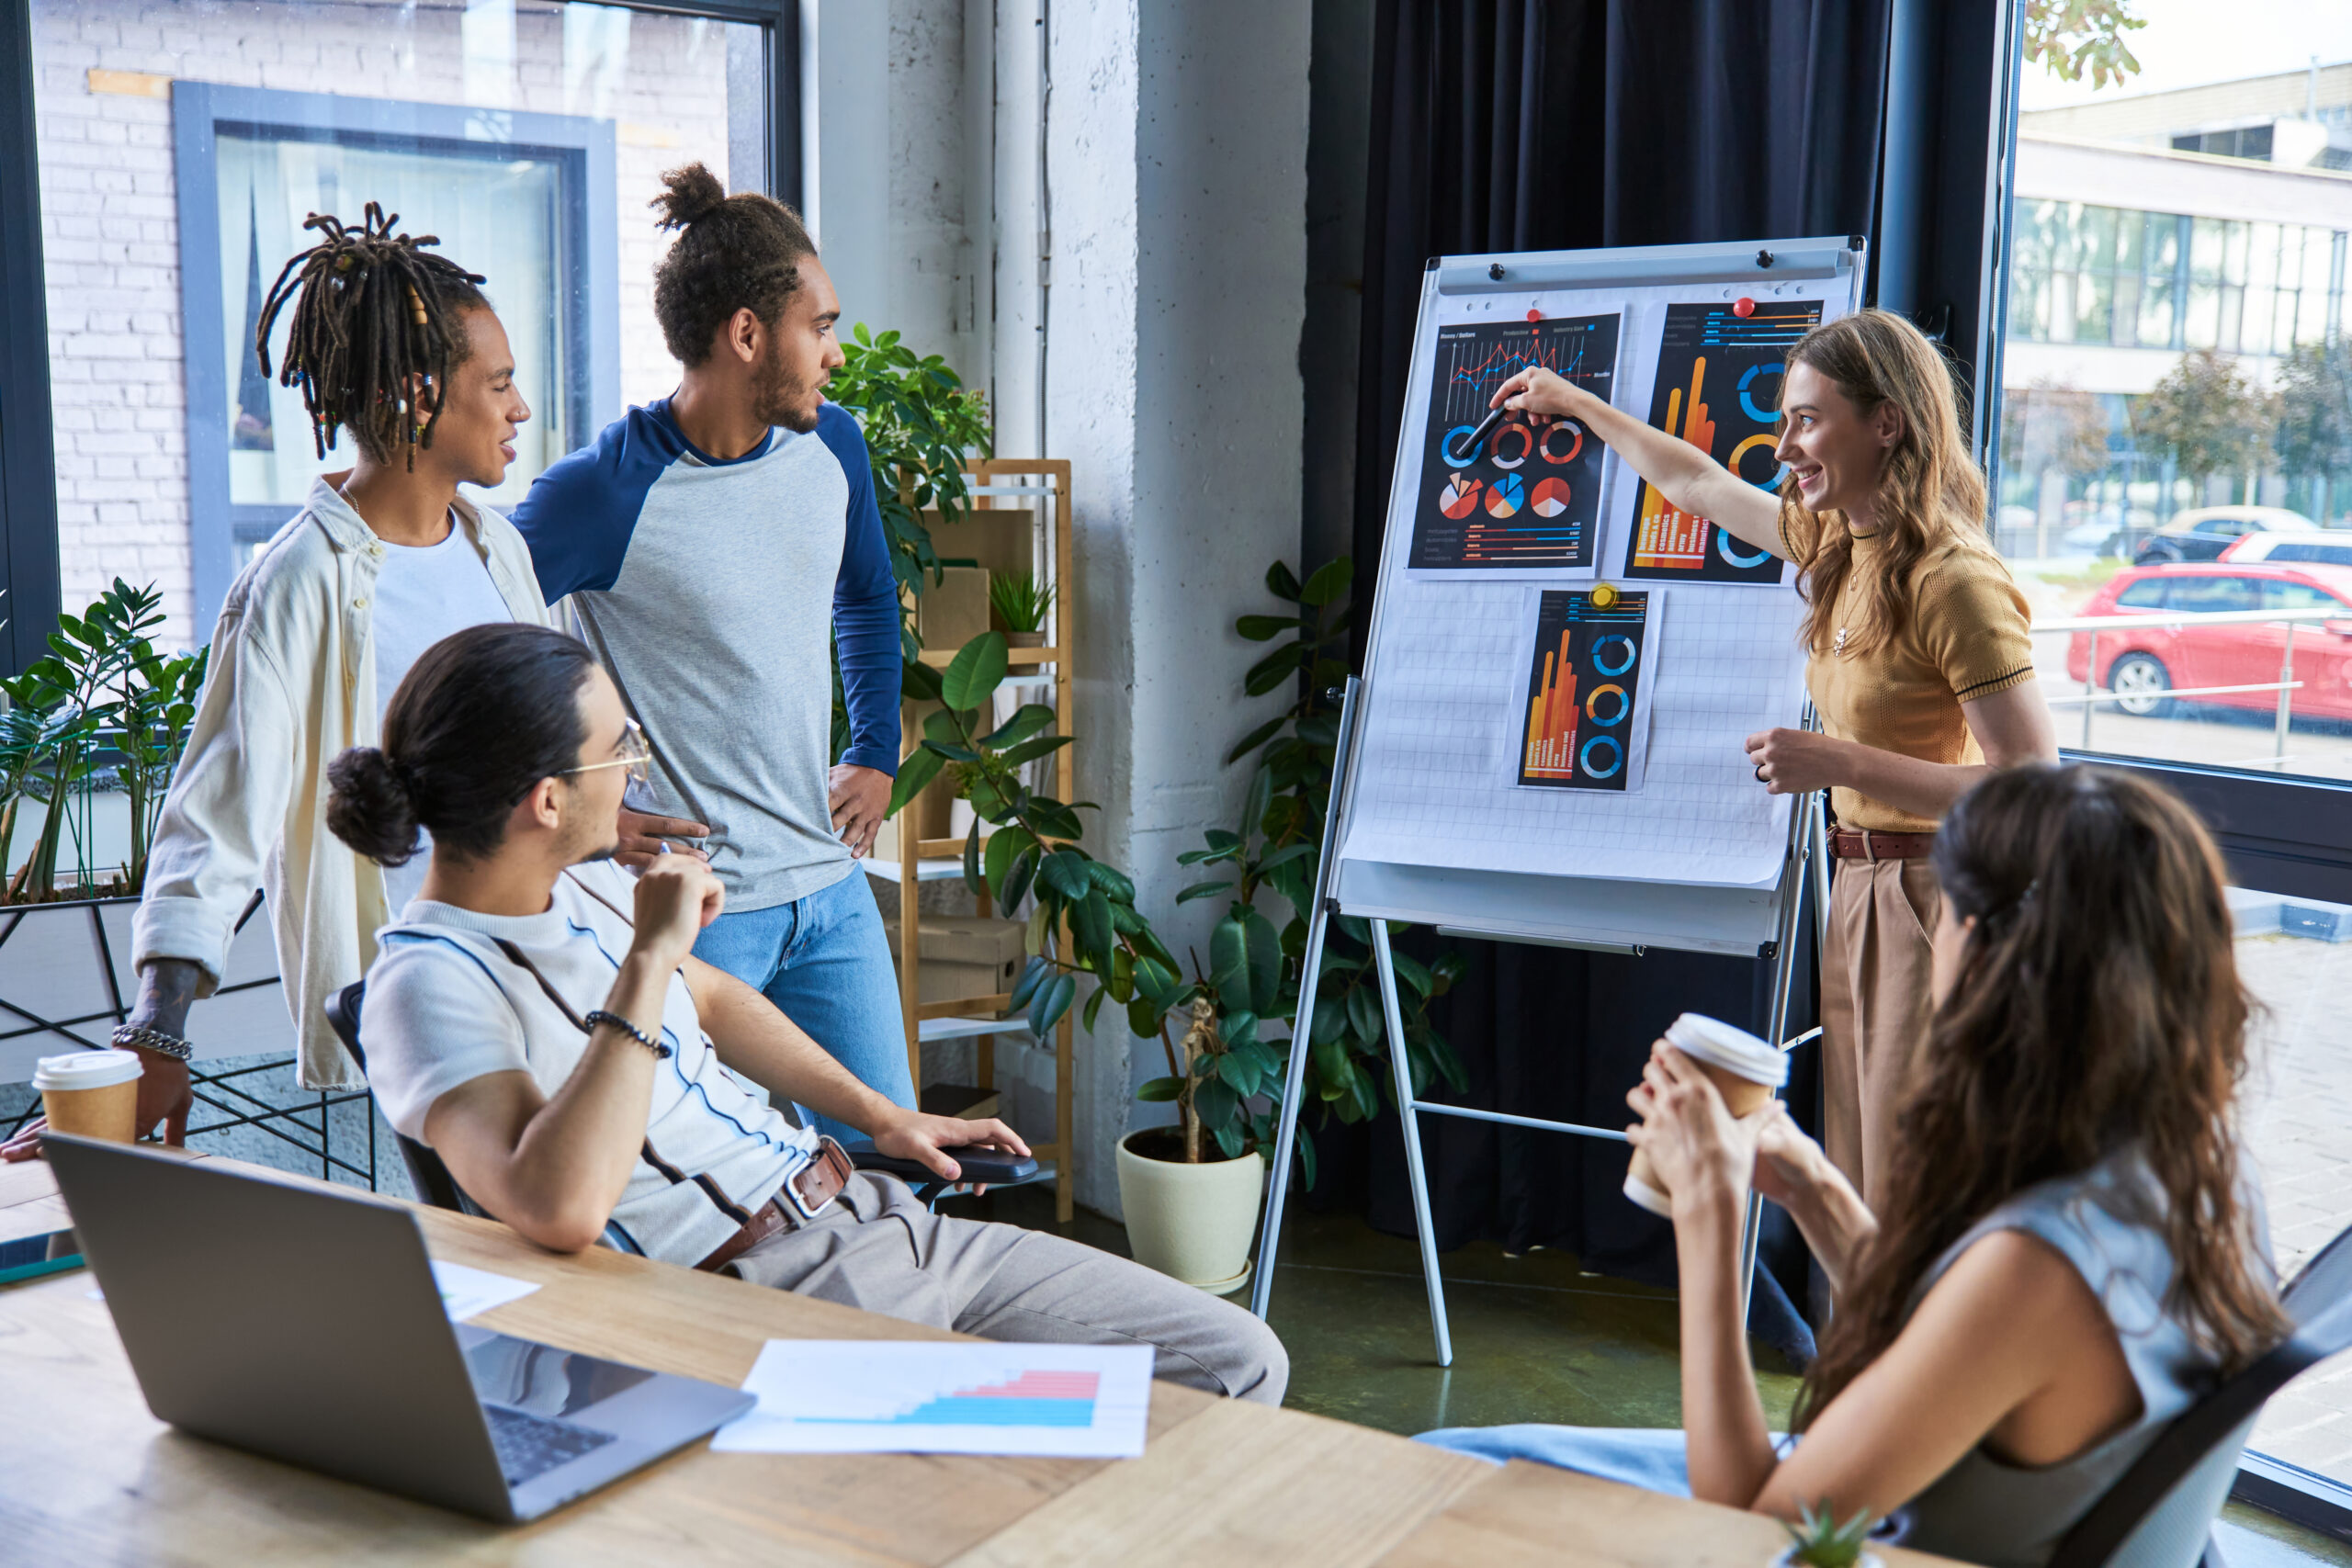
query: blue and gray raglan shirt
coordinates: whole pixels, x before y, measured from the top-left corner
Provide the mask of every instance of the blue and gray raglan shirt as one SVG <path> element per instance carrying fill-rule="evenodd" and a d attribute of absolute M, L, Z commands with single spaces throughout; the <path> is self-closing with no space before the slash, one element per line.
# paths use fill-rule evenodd
<path fill-rule="evenodd" d="M 849 874 L 854 863 L 832 829 L 828 802 L 831 702 L 829 632 L 837 640 L 852 738 L 842 761 L 895 773 L 899 758 L 900 678 L 899 598 L 861 430 L 847 411 L 827 402 L 810 434 L 773 429 L 760 447 L 735 460 L 714 459 L 684 438 L 664 400 L 635 410 L 541 474 L 514 513 L 549 605 L 569 595 L 576 622 L 650 740 L 655 761 L 651 788 L 632 785 L 631 807 L 704 822 L 713 830 L 706 845 L 733 911 L 775 907 L 824 889 Z"/>

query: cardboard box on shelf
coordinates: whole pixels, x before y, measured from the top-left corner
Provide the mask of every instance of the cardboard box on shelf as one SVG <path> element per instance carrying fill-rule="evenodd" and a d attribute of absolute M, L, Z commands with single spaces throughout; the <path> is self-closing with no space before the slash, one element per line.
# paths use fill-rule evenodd
<path fill-rule="evenodd" d="M 922 914 L 918 925 L 919 954 L 918 1001 L 928 1002 L 1009 993 L 1025 966 L 1024 922 L 989 917 Z M 901 931 L 897 921 L 885 921 L 894 963 L 900 958 Z"/>
<path fill-rule="evenodd" d="M 927 582 L 916 604 L 916 628 L 926 650 L 953 652 L 990 628 L 989 572 L 985 566 L 944 566 L 938 581 Z"/>

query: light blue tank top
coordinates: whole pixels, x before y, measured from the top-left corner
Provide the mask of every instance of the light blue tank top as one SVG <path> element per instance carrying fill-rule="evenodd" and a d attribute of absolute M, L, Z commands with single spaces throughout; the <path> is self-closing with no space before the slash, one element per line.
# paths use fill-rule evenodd
<path fill-rule="evenodd" d="M 2136 1151 L 2124 1151 L 2086 1171 L 2038 1184 L 2002 1204 L 1946 1249 L 1926 1274 L 1914 1297 L 1913 1307 L 1967 1247 L 1994 1230 L 2021 1229 L 2041 1239 L 2071 1262 L 2104 1306 L 2142 1396 L 2143 1411 L 2132 1424 L 2072 1459 L 2039 1468 L 2018 1468 L 1975 1448 L 1908 1505 L 1908 1545 L 1996 1568 L 2039 1568 L 2067 1532 L 2151 1445 L 2162 1430 L 2213 1386 L 2217 1368 L 2164 1304 L 2175 1267 L 2162 1226 L 2165 1195 Z M 2211 1455 L 2127 1542 L 2110 1568 L 2193 1568 L 2201 1555 L 2209 1522 L 2227 1493 L 2246 1433 L 2244 1429 Z M 2240 1196 L 2250 1207 L 2262 1278 L 2272 1277 L 2260 1197 L 2249 1179 Z"/>

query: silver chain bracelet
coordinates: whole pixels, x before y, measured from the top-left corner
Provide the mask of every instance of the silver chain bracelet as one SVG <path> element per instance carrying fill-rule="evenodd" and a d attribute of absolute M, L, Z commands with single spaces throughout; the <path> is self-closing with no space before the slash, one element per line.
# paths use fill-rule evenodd
<path fill-rule="evenodd" d="M 186 1063 L 191 1059 L 193 1047 L 189 1042 L 152 1028 L 126 1023 L 118 1027 L 111 1035 L 111 1044 L 119 1048 L 140 1048 Z"/>

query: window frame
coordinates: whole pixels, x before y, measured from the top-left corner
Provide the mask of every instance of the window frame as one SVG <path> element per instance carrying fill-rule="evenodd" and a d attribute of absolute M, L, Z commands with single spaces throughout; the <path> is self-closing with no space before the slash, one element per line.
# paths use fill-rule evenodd
<path fill-rule="evenodd" d="M 0 0 L 0 674 L 14 675 L 45 654 L 62 607 L 57 484 L 37 136 L 31 0 Z M 619 0 L 628 10 L 756 25 L 762 28 L 767 85 L 766 191 L 779 199 L 800 207 L 804 186 L 802 0 Z M 198 468 L 209 459 L 219 463 L 218 505 L 228 506 L 225 425 L 216 452 L 207 453 L 195 435 L 196 378 L 190 375 L 188 459 L 192 565 L 199 638 L 207 639 L 230 577 L 221 575 L 208 597 L 207 556 L 198 521 Z M 175 81 L 175 139 L 179 140 L 178 94 L 187 87 L 207 87 L 212 95 L 309 96 Z M 197 365 L 196 315 L 183 308 L 187 366 Z M 208 158 L 203 189 L 217 226 L 217 200 Z M 183 266 L 190 242 L 183 185 L 181 237 Z M 560 120 L 567 117 L 514 113 L 514 120 Z M 605 341 L 617 355 L 617 327 Z M 227 389 L 215 388 L 225 418 Z M 605 204 L 613 202 L 609 180 L 601 188 Z M 593 183 L 582 195 L 594 201 L 598 188 Z M 365 99 L 334 99 L 343 105 L 366 105 Z M 217 312 L 211 340 L 219 352 Z M 449 109 L 454 114 L 505 112 Z"/>
<path fill-rule="evenodd" d="M 580 262 L 559 305 L 558 331 L 571 374 L 561 390 L 571 445 L 582 445 L 619 414 L 618 243 L 615 190 L 616 136 L 614 123 L 580 117 L 242 87 L 176 79 L 172 95 L 179 242 L 190 537 L 196 625 L 210 626 L 242 563 L 243 547 L 266 538 L 300 511 L 303 502 L 237 503 L 232 497 L 230 469 L 230 389 L 218 373 L 227 355 L 220 308 L 222 288 L 217 140 L 223 131 L 484 161 L 517 155 L 549 159 L 562 169 L 557 254 Z"/>

